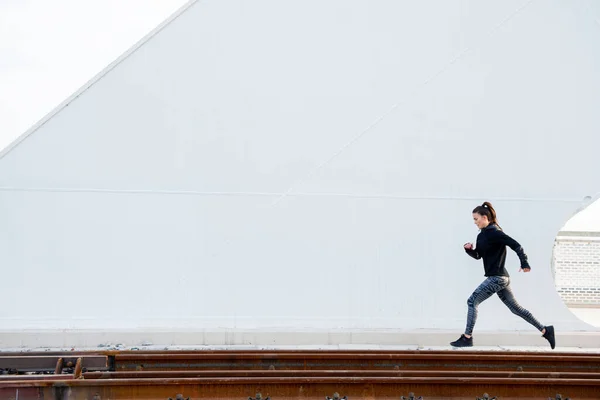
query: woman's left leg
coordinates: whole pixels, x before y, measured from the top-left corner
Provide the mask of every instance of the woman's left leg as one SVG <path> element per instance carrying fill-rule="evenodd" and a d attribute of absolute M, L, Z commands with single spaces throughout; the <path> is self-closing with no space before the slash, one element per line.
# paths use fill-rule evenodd
<path fill-rule="evenodd" d="M 532 325 L 537 328 L 541 332 L 545 330 L 545 326 L 538 321 L 528 310 L 519 305 L 515 298 L 509 283 L 505 288 L 497 292 L 498 296 L 502 301 L 510 310 L 514 314 L 519 316 Z"/>

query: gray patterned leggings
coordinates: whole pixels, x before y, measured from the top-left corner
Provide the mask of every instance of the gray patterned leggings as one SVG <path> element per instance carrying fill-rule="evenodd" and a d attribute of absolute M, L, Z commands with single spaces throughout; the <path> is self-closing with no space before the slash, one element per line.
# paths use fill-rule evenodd
<path fill-rule="evenodd" d="M 477 318 L 477 309 L 479 304 L 487 299 L 495 293 L 510 310 L 514 314 L 519 316 L 537 328 L 540 332 L 544 329 L 544 325 L 537 321 L 529 311 L 519 305 L 515 299 L 510 286 L 510 278 L 503 276 L 491 276 L 486 279 L 473 293 L 467 301 L 468 307 L 468 315 L 465 335 L 471 335 Z"/>

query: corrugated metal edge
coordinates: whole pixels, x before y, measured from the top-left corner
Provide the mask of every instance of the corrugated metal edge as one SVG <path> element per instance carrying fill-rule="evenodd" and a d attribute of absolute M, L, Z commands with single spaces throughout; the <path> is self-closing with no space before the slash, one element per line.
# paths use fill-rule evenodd
<path fill-rule="evenodd" d="M 557 239 L 560 238 L 595 238 L 600 237 L 600 231 L 559 231 L 557 235 Z"/>
<path fill-rule="evenodd" d="M 87 82 L 83 86 L 52 110 L 25 132 L 19 136 L 3 149 L 0 153 L 0 159 L 4 158 L 7 154 L 13 150 L 21 143 L 40 128 L 71 103 L 122 62 L 139 49 L 151 39 L 180 16 L 199 0 L 190 0 L 146 35 L 100 72 Z"/>

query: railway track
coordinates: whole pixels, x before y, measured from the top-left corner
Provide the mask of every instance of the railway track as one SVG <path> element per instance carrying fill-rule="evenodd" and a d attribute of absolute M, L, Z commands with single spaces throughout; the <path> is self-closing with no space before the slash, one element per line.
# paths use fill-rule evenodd
<path fill-rule="evenodd" d="M 600 354 L 450 351 L 247 351 L 214 350 L 210 351 L 113 351 L 50 353 L 0 353 L 0 399 L 134 399 L 199 399 L 257 399 L 266 400 L 343 398 L 352 399 L 411 399 L 485 399 L 486 393 L 489 399 L 556 399 L 559 394 L 561 399 L 600 399 Z"/>

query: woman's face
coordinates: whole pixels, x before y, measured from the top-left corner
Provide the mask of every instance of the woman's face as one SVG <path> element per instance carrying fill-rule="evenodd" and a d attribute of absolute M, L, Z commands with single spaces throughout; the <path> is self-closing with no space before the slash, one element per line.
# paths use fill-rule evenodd
<path fill-rule="evenodd" d="M 489 221 L 487 217 L 488 216 L 483 216 L 477 213 L 473 213 L 473 219 L 476 226 L 480 229 L 482 229 L 488 226 L 489 225 Z"/>

